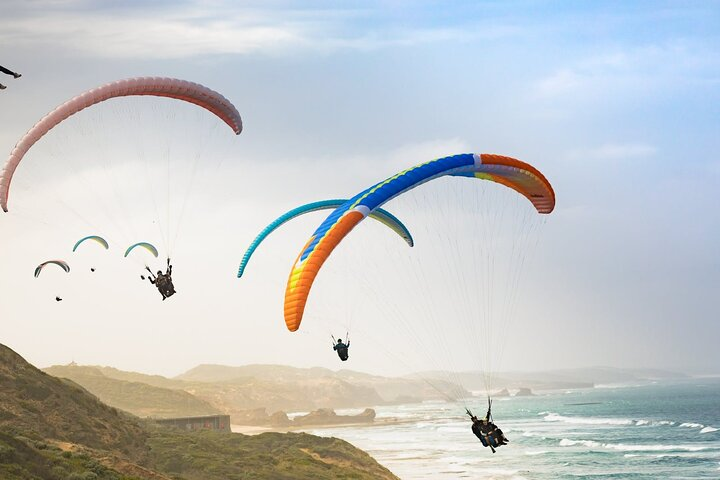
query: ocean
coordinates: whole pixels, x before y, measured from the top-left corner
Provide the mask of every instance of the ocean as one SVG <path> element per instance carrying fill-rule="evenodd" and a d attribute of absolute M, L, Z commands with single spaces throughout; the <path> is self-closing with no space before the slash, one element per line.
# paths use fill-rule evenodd
<path fill-rule="evenodd" d="M 493 453 L 484 448 L 472 433 L 463 405 L 442 402 L 376 407 L 378 423 L 396 418 L 399 422 L 382 425 L 308 429 L 308 433 L 341 438 L 364 450 L 402 479 L 567 479 L 720 479 L 720 378 L 707 378 L 632 385 L 609 385 L 586 389 L 547 393 L 529 397 L 496 398 L 493 404 L 494 420 L 512 442 Z M 485 399 L 477 398 L 467 403 L 476 414 L 484 414 Z M 338 414 L 356 413 L 346 409 Z"/>

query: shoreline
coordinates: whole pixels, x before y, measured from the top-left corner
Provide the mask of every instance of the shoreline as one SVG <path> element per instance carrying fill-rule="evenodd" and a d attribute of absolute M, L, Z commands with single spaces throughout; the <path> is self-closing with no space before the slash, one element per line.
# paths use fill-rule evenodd
<path fill-rule="evenodd" d="M 279 433 L 300 432 L 319 429 L 345 428 L 350 427 L 367 428 L 417 423 L 417 419 L 403 419 L 394 417 L 392 418 L 385 418 L 365 423 L 351 423 L 325 424 L 296 426 L 276 427 L 268 426 L 246 425 L 230 424 L 231 433 L 239 433 L 245 435 L 257 435 L 270 432 L 275 433 Z"/>

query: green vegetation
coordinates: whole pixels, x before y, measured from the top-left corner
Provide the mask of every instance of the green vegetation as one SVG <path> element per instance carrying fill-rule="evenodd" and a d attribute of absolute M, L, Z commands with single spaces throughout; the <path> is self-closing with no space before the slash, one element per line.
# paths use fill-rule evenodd
<path fill-rule="evenodd" d="M 55 376 L 67 378 L 81 385 L 107 404 L 142 417 L 153 417 L 164 418 L 206 415 L 224 413 L 237 418 L 244 418 L 249 410 L 264 408 L 271 412 L 282 410 L 289 411 L 316 410 L 320 408 L 337 408 L 366 407 L 384 403 L 384 399 L 369 385 L 360 385 L 343 380 L 343 376 L 326 369 L 302 369 L 280 366 L 225 367 L 221 366 L 200 366 L 176 379 L 125 372 L 112 368 L 68 365 L 45 368 L 45 372 Z"/>
<path fill-rule="evenodd" d="M 389 471 L 379 465 L 367 454 L 359 451 L 347 442 L 333 438 L 322 438 L 307 434 L 293 434 L 265 433 L 257 436 L 229 435 L 211 431 L 188 433 L 177 431 L 157 430 L 149 442 L 159 469 L 178 478 L 192 480 L 277 479 L 315 479 L 319 480 L 346 479 L 396 479 Z M 188 454 L 188 444 L 192 445 L 192 454 Z"/>
<path fill-rule="evenodd" d="M 130 480 L 139 480 L 141 477 L 123 475 L 107 467 L 85 454 L 74 455 L 70 452 L 44 442 L 31 440 L 26 438 L 16 437 L 6 433 L 0 433 L 0 477 L 4 480 Z"/>
<path fill-rule="evenodd" d="M 7 347 L 0 345 L 0 480 L 140 480 L 325 479 L 396 479 L 393 475 L 365 453 L 343 441 L 304 434 L 264 434 L 253 437 L 223 432 L 187 432 L 163 427 L 152 422 L 144 421 L 104 404 L 100 400 L 72 381 L 53 377 L 35 368 Z"/>
<path fill-rule="evenodd" d="M 184 382 L 167 380 L 167 382 L 161 382 L 164 377 L 135 374 L 114 369 L 74 365 L 72 366 L 54 366 L 43 370 L 48 374 L 58 377 L 68 378 L 81 385 L 99 398 L 102 402 L 141 417 L 149 417 L 164 418 L 209 415 L 221 413 L 218 409 L 207 402 L 181 389 Z M 146 384 L 143 380 L 153 381 L 156 385 Z M 165 383 L 165 387 L 156 386 L 161 383 Z M 126 378 L 134 380 L 126 380 L 122 378 Z"/>

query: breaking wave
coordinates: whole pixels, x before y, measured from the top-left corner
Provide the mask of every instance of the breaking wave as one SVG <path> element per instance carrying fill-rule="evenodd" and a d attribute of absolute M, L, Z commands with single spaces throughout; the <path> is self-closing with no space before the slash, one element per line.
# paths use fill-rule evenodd
<path fill-rule="evenodd" d="M 601 448 L 620 451 L 631 452 L 644 452 L 678 451 L 696 452 L 709 449 L 709 447 L 693 445 L 665 445 L 661 444 L 647 445 L 617 444 L 605 443 L 589 440 L 576 440 L 562 439 L 558 444 L 563 447 L 582 446 L 590 448 Z"/>
<path fill-rule="evenodd" d="M 623 426 L 671 426 L 676 424 L 677 422 L 666 420 L 651 420 L 643 419 L 637 420 L 625 418 L 614 418 L 571 416 L 566 416 L 551 412 L 540 412 L 539 415 L 545 415 L 544 420 L 550 422 L 561 422 L 569 424 L 584 425 L 600 425 Z M 704 425 L 696 424 L 683 424 L 680 426 L 691 426 L 700 428 Z"/>

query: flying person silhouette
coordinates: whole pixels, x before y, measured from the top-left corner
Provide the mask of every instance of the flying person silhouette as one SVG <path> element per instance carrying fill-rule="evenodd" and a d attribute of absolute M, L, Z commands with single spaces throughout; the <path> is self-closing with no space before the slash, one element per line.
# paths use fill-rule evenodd
<path fill-rule="evenodd" d="M 484 418 L 479 419 L 468 409 L 466 409 L 466 413 L 471 417 L 472 423 L 472 431 L 480 440 L 483 446 L 491 448 L 492 454 L 496 452 L 496 448 L 507 444 L 509 441 L 505 436 L 501 429 L 494 424 L 492 420 L 491 409 L 492 400 L 488 397 L 488 409 Z"/>
<path fill-rule="evenodd" d="M 334 343 L 333 348 L 338 354 L 339 358 L 343 361 L 347 361 L 349 357 L 349 352 L 348 352 L 350 344 L 349 338 L 347 338 L 346 342 L 343 342 L 342 338 L 338 338 L 336 342 L 333 336 L 332 338 Z"/>
<path fill-rule="evenodd" d="M 15 79 L 20 78 L 22 75 L 19 73 L 10 70 L 0 65 L 0 72 L 4 73 L 8 75 L 12 75 Z M 0 84 L 0 90 L 3 89 L 7 88 L 4 84 Z"/>

